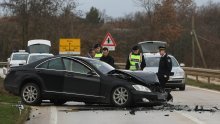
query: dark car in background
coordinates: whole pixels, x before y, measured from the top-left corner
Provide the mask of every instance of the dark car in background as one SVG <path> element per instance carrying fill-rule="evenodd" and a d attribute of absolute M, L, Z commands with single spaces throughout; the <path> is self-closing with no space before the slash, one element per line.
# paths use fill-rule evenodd
<path fill-rule="evenodd" d="M 141 71 L 134 72 L 130 71 L 118 70 L 107 64 L 98 60 L 81 57 L 53 56 L 49 58 L 43 59 L 33 63 L 23 66 L 11 68 L 4 82 L 5 89 L 11 92 L 16 95 L 20 96 L 22 100 L 25 104 L 34 105 L 38 105 L 44 100 L 49 100 L 56 105 L 61 105 L 68 101 L 76 101 L 88 103 L 97 103 L 112 104 L 121 107 L 128 106 L 134 103 L 153 103 L 158 102 L 162 103 L 167 101 L 169 93 L 165 92 L 160 86 L 157 76 L 153 73 L 148 73 Z"/>

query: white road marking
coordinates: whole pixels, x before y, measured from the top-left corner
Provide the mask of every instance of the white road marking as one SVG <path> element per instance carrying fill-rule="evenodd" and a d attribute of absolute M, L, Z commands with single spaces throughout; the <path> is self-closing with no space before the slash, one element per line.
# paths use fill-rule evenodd
<path fill-rule="evenodd" d="M 190 115 L 179 111 L 174 111 L 177 113 L 189 119 L 197 124 L 205 124 L 205 123 L 194 117 Z"/>
<path fill-rule="evenodd" d="M 52 106 L 51 105 L 50 118 L 50 124 L 57 124 L 57 111 L 56 107 Z"/>
<path fill-rule="evenodd" d="M 210 92 L 220 94 L 220 92 L 219 91 L 211 90 L 203 88 L 195 87 L 196 86 L 191 86 L 187 85 L 187 87 L 193 88 L 196 89 Z"/>

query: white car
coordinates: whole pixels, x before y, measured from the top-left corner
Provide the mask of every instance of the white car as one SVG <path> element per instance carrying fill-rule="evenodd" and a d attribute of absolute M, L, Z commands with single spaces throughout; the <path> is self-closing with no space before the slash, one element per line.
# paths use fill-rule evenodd
<path fill-rule="evenodd" d="M 29 64 L 37 61 L 42 59 L 54 56 L 53 54 L 45 53 L 33 53 L 29 54 L 29 55 L 27 59 L 27 64 Z"/>
<path fill-rule="evenodd" d="M 170 77 L 169 81 L 167 82 L 166 87 L 171 88 L 178 88 L 183 91 L 184 89 L 185 91 L 185 73 L 184 71 L 180 66 L 178 62 L 174 57 L 175 56 L 169 55 L 170 59 L 171 57 L 172 63 L 172 71 L 171 71 L 173 75 L 171 76 Z M 158 73 L 159 64 L 160 58 L 160 54 L 158 53 L 145 53 L 143 54 L 144 56 L 145 61 L 146 63 L 146 67 L 142 70 L 144 71 Z"/>
<path fill-rule="evenodd" d="M 28 53 L 23 50 L 18 51 L 20 52 L 13 52 L 10 57 L 9 59 L 8 57 L 9 67 L 13 67 L 16 66 L 25 65 L 26 63 L 26 61 L 28 57 L 29 53 Z"/>

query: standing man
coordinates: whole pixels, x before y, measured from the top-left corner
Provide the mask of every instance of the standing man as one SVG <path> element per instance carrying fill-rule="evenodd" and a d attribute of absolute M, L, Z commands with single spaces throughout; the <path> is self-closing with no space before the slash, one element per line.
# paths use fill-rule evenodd
<path fill-rule="evenodd" d="M 96 53 L 94 58 L 100 60 L 100 58 L 101 58 L 103 54 L 101 52 L 101 45 L 99 44 L 95 44 L 94 47 L 95 53 Z"/>
<path fill-rule="evenodd" d="M 90 49 L 86 57 L 90 58 L 94 58 L 96 53 L 95 54 L 95 50 L 94 49 Z"/>
<path fill-rule="evenodd" d="M 100 60 L 105 62 L 114 67 L 114 59 L 109 55 L 109 51 L 108 48 L 104 47 L 106 48 L 103 48 L 103 55 L 100 59 Z"/>
<path fill-rule="evenodd" d="M 165 50 L 167 49 L 163 46 L 160 46 L 159 48 L 159 52 L 161 56 L 159 63 L 158 74 L 157 73 L 159 81 L 162 87 L 165 88 L 165 85 L 169 79 L 169 77 L 171 74 L 172 67 L 172 63 L 171 59 L 167 54 Z"/>
<path fill-rule="evenodd" d="M 134 71 L 138 70 L 142 70 L 146 65 L 144 58 L 144 55 L 143 57 L 142 53 L 139 52 L 139 48 L 138 46 L 134 46 L 132 49 L 132 51 L 129 55 L 126 63 L 126 67 L 125 69 Z"/>

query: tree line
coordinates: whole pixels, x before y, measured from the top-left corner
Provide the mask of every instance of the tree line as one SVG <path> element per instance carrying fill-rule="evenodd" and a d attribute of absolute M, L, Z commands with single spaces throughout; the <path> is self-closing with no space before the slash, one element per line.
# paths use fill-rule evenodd
<path fill-rule="evenodd" d="M 106 15 L 104 11 L 101 11 L 94 7 L 91 8 L 89 12 L 86 12 L 84 17 L 84 12 L 76 9 L 78 5 L 77 1 L 71 0 L 59 1 L 61 0 L 2 0 L 0 4 L 0 8 L 3 12 L 0 19 L 0 60 L 5 61 L 10 55 L 13 50 L 26 48 L 27 41 L 33 39 L 49 39 L 52 43 L 52 51 L 54 54 L 58 54 L 59 48 L 59 38 L 81 38 L 81 43 L 82 55 L 85 55 L 92 46 L 97 43 L 101 43 L 106 33 L 110 31 L 117 43 L 116 51 L 111 53 L 115 58 L 117 62 L 125 62 L 132 46 L 142 41 L 149 40 L 157 40 L 166 41 L 168 44 L 168 51 L 176 57 L 179 62 L 183 62 L 188 66 L 192 66 L 192 37 L 191 33 L 192 29 L 192 16 L 195 16 L 195 29 L 198 35 L 199 42 L 201 45 L 208 68 L 220 68 L 220 56 L 218 50 L 220 46 L 220 3 L 216 3 L 210 2 L 203 6 L 197 7 L 193 0 L 134 0 L 134 4 L 144 10 L 142 11 L 131 14 L 118 18 L 113 18 Z M 197 67 L 203 67 L 197 46 L 195 47 L 196 55 L 195 61 Z"/>

